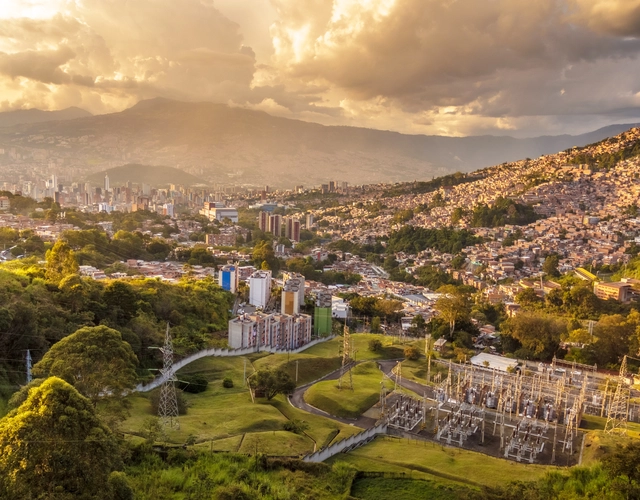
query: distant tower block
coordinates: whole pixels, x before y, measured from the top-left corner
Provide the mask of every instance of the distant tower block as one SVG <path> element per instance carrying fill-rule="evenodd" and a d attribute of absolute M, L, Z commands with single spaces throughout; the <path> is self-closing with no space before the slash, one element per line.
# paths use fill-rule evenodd
<path fill-rule="evenodd" d="M 174 428 L 179 429 L 178 415 L 179 415 L 177 396 L 174 383 L 176 379 L 173 370 L 173 348 L 169 325 L 168 322 L 165 337 L 165 343 L 161 351 L 163 354 L 163 368 L 161 371 L 164 381 L 161 387 L 160 400 L 158 410 L 158 414 L 164 427 Z"/>

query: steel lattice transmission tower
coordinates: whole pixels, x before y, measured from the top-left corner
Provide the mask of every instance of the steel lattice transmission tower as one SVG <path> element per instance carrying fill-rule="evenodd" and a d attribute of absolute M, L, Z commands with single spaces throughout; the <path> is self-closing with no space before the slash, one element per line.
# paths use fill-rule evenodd
<path fill-rule="evenodd" d="M 179 429 L 178 415 L 179 415 L 176 389 L 174 383 L 176 379 L 173 370 L 173 349 L 170 331 L 168 322 L 167 324 L 164 346 L 160 349 L 163 354 L 163 367 L 161 371 L 163 379 L 158 410 L 158 414 L 161 420 L 161 424 L 166 427 Z"/>
<path fill-rule="evenodd" d="M 609 407 L 608 416 L 605 428 L 605 433 L 617 433 L 626 434 L 627 430 L 627 422 L 628 414 L 627 410 L 628 396 L 625 386 L 626 382 L 625 378 L 627 369 L 627 356 L 624 356 L 621 366 L 616 388 L 614 395 Z"/>
<path fill-rule="evenodd" d="M 343 332 L 343 341 L 342 364 L 338 387 L 342 390 L 342 385 L 344 376 L 348 371 L 349 381 L 349 388 L 353 391 L 353 381 L 351 368 L 352 366 L 352 360 L 351 355 L 352 351 L 351 346 L 350 332 L 349 328 L 345 324 Z"/>

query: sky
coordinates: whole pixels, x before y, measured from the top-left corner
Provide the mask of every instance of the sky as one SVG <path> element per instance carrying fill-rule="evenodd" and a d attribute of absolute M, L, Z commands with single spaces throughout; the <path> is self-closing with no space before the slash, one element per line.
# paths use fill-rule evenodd
<path fill-rule="evenodd" d="M 460 136 L 487 134 L 523 137 L 586 132 L 609 124 L 640 122 L 640 0 L 0 0 L 0 111 L 31 108 L 54 109 L 77 106 L 96 114 L 123 110 L 144 98 L 163 97 L 188 101 L 214 101 L 323 124 L 359 126 L 410 133 Z"/>

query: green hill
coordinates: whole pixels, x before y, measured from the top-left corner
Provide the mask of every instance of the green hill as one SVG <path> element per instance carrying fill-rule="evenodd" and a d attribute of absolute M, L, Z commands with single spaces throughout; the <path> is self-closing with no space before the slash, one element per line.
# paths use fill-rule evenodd
<path fill-rule="evenodd" d="M 129 164 L 113 168 L 100 172 L 91 175 L 87 180 L 92 183 L 99 186 L 103 184 L 105 175 L 108 174 L 111 186 L 114 187 L 126 184 L 129 181 L 135 184 L 140 184 L 145 183 L 155 187 L 164 187 L 170 184 L 176 184 L 186 186 L 191 186 L 199 184 L 205 185 L 207 183 L 201 179 L 179 169 L 173 167 L 135 164 Z"/>

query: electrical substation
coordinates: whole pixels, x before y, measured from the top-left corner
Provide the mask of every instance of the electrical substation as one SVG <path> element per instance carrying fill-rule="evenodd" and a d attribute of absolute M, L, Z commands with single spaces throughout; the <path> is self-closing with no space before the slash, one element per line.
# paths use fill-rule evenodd
<path fill-rule="evenodd" d="M 397 386 L 389 394 L 382 386 L 380 397 L 381 420 L 386 421 L 392 434 L 436 441 L 444 445 L 461 447 L 520 462 L 545 464 L 572 465 L 578 463 L 584 434 L 578 429 L 584 414 L 607 417 L 606 432 L 625 432 L 627 420 L 637 421 L 640 415 L 638 406 L 630 403 L 630 392 L 625 357 L 619 376 L 607 377 L 589 366 L 570 364 L 565 368 L 555 361 L 549 365 L 540 364 L 536 367 L 520 367 L 512 373 L 470 364 L 456 364 L 438 360 L 438 373 L 430 386 L 420 386 L 425 390 L 423 398 L 402 389 L 402 364 L 398 363 L 392 372 Z"/>

